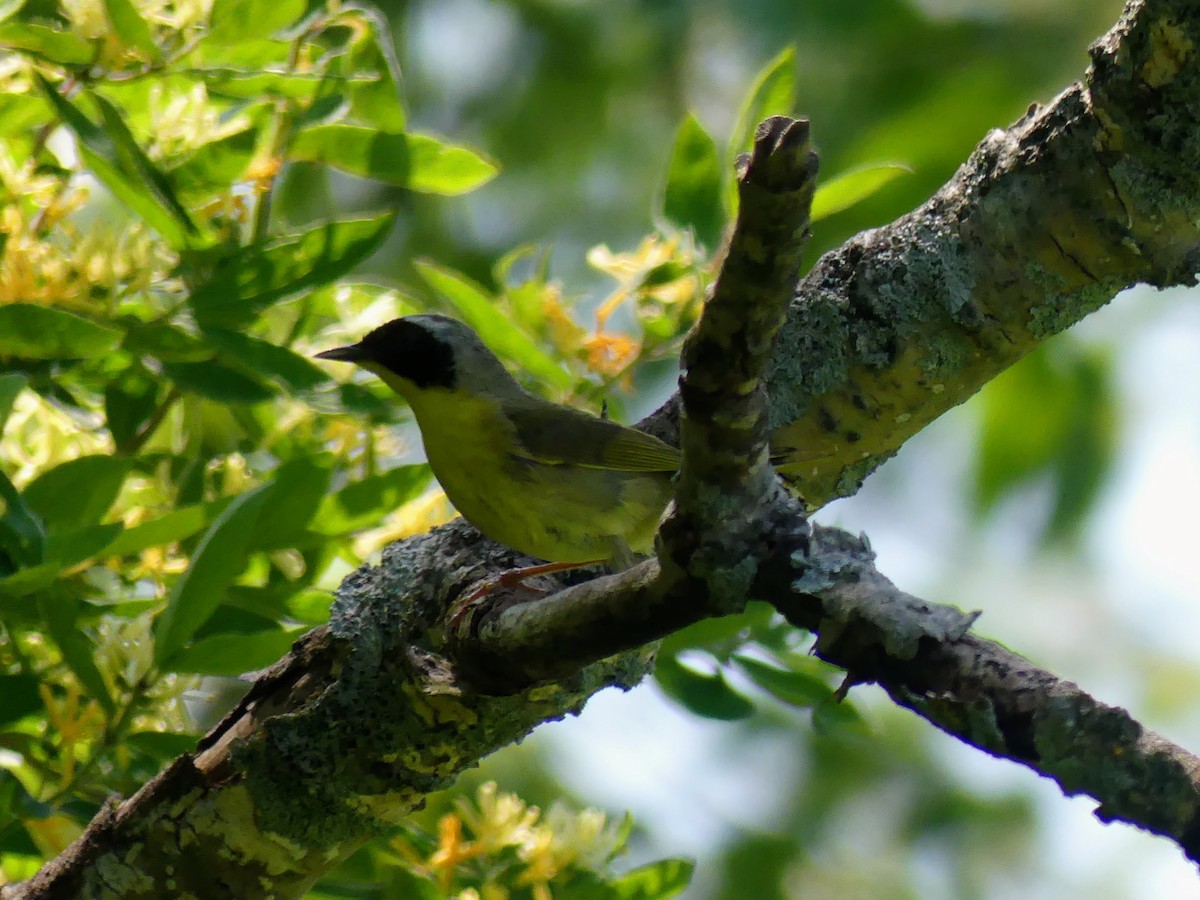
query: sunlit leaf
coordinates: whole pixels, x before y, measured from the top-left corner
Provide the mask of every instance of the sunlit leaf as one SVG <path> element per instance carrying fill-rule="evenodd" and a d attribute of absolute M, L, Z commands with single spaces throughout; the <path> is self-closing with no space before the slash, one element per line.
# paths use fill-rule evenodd
<path fill-rule="evenodd" d="M 267 503 L 271 513 L 262 519 L 247 545 L 250 549 L 267 550 L 294 546 L 305 538 L 309 524 L 328 491 L 332 473 L 329 466 L 310 458 L 298 458 L 279 466 L 268 486 L 270 493 Z"/>
<path fill-rule="evenodd" d="M 245 567 L 247 550 L 251 546 L 270 493 L 270 484 L 237 496 L 208 529 L 192 557 L 189 566 L 176 582 L 168 598 L 167 606 L 156 624 L 155 661 L 161 665 L 171 659 L 220 605 L 225 591 Z"/>
<path fill-rule="evenodd" d="M 25 137 L 39 126 L 50 121 L 52 114 L 49 105 L 37 94 L 0 93 L 0 136 Z"/>
<path fill-rule="evenodd" d="M 23 496 L 30 509 L 41 518 L 50 532 L 80 529 L 100 522 L 113 504 L 130 470 L 131 460 L 105 455 L 88 455 L 64 462 L 40 475 L 25 488 Z"/>
<path fill-rule="evenodd" d="M 185 248 L 200 239 L 198 230 L 176 197 L 168 180 L 148 157 L 129 131 L 117 109 L 98 93 L 89 96 L 100 112 L 103 124 L 97 126 L 39 73 L 34 73 L 40 88 L 64 122 L 76 135 L 81 156 L 91 172 L 124 204 L 158 232 L 175 248 Z"/>
<path fill-rule="evenodd" d="M 230 364 L 250 370 L 257 376 L 275 382 L 292 393 L 303 393 L 330 382 L 328 375 L 321 369 L 303 357 L 287 348 L 249 336 L 241 332 L 224 329 L 212 328 L 205 330 L 205 336 L 220 352 L 221 357 Z"/>
<path fill-rule="evenodd" d="M 751 150 L 756 130 L 759 124 L 770 116 L 791 114 L 795 106 L 797 83 L 795 48 L 789 45 L 767 63 L 757 74 L 740 107 L 731 135 L 729 146 L 729 161 L 730 167 L 738 155 Z"/>
<path fill-rule="evenodd" d="M 696 864 L 690 860 L 670 858 L 653 862 L 636 868 L 610 882 L 609 886 L 614 892 L 612 896 L 621 900 L 666 900 L 679 895 L 691 883 Z"/>
<path fill-rule="evenodd" d="M 209 67 L 189 70 L 188 74 L 204 82 L 211 96 L 235 99 L 260 99 L 266 97 L 286 98 L 307 106 L 319 96 L 334 89 L 345 91 L 360 85 L 371 85 L 377 80 L 375 76 L 357 76 L 343 77 L 320 72 L 299 72 L 282 69 L 246 69 L 226 67 Z"/>
<path fill-rule="evenodd" d="M 735 161 L 739 155 L 750 151 L 758 125 L 765 119 L 774 115 L 790 115 L 796 106 L 797 72 L 794 47 L 788 46 L 761 69 L 756 76 L 739 110 L 731 135 L 723 170 L 725 187 L 724 196 L 726 213 L 732 219 L 737 209 L 737 192 L 735 174 Z"/>
<path fill-rule="evenodd" d="M 183 649 L 169 661 L 167 667 L 170 671 L 212 675 L 234 676 L 270 665 L 286 653 L 297 638 L 303 633 L 303 629 L 274 629 L 255 632 L 222 634 L 206 637 Z"/>
<path fill-rule="evenodd" d="M 236 181 L 243 176 L 254 154 L 258 135 L 254 128 L 247 128 L 202 145 L 168 171 L 168 176 L 179 195 L 198 200 L 203 200 L 227 190 Z"/>
<path fill-rule="evenodd" d="M 867 198 L 895 179 L 913 172 L 908 166 L 896 163 L 883 163 L 857 168 L 843 173 L 819 185 L 816 190 L 812 204 L 811 218 L 814 222 L 845 210 Z"/>
<path fill-rule="evenodd" d="M 351 483 L 325 498 L 311 525 L 314 531 L 329 536 L 348 534 L 380 524 L 386 515 L 419 496 L 426 489 L 431 477 L 429 467 L 423 463 L 395 468 Z"/>
<path fill-rule="evenodd" d="M 695 117 L 689 114 L 676 133 L 663 196 L 663 215 L 669 222 L 682 229 L 692 229 L 699 241 L 710 250 L 715 249 L 720 242 L 724 219 L 721 197 L 722 176 L 715 143 Z"/>
<path fill-rule="evenodd" d="M 256 404 L 273 399 L 276 395 L 272 388 L 260 380 L 214 359 L 201 362 L 163 362 L 163 374 L 183 391 L 201 396 L 220 403 L 235 404 Z"/>
<path fill-rule="evenodd" d="M 103 552 L 107 556 L 119 556 L 134 555 L 148 548 L 163 546 L 183 540 L 199 532 L 215 519 L 227 504 L 224 500 L 207 504 L 198 504 L 181 507 L 127 529 L 105 547 Z"/>
<path fill-rule="evenodd" d="M 0 304 L 0 357 L 5 356 L 34 359 L 87 359 L 105 355 L 117 347 L 121 339 L 121 333 L 117 330 L 72 313 L 56 308 L 18 302 Z"/>
<path fill-rule="evenodd" d="M 341 124 L 318 125 L 302 131 L 288 148 L 289 158 L 329 165 L 350 173 L 421 192 L 451 195 L 466 193 L 489 181 L 499 171 L 495 164 L 467 148 L 446 143 L 425 135 L 381 132 L 367 127 Z"/>
<path fill-rule="evenodd" d="M 370 218 L 333 221 L 315 226 L 305 231 L 279 237 L 262 246 L 245 248 L 226 261 L 210 280 L 192 293 L 189 302 L 202 326 L 238 327 L 253 319 L 258 312 L 280 298 L 326 284 L 345 274 L 379 247 L 395 222 L 395 212 Z"/>
<path fill-rule="evenodd" d="M 542 382 L 562 390 L 569 390 L 573 385 L 573 378 L 552 358 L 540 349 L 534 341 L 510 321 L 496 306 L 495 298 L 478 285 L 460 273 L 426 260 L 417 260 L 414 265 L 421 277 L 440 295 L 451 304 L 462 319 L 479 333 L 493 351 Z"/>
<path fill-rule="evenodd" d="M 126 46 L 137 50 L 151 60 L 160 60 L 163 56 L 154 41 L 150 27 L 130 0 L 104 0 L 104 6 L 107 17 L 115 33 Z"/>
<path fill-rule="evenodd" d="M 347 15 L 363 25 L 358 34 L 352 41 L 343 57 L 347 73 L 362 72 L 379 73 L 375 81 L 354 83 L 349 91 L 351 117 L 361 123 L 385 132 L 400 133 L 406 128 L 406 117 L 400 92 L 401 74 L 389 24 L 379 10 L 368 6 L 360 6 L 347 11 Z"/>
<path fill-rule="evenodd" d="M 52 534 L 46 540 L 43 554 L 37 563 L 21 569 L 0 579 L 0 598 L 13 598 L 28 597 L 44 590 L 62 577 L 65 572 L 86 563 L 104 552 L 123 531 L 123 524 L 116 522 Z"/>
<path fill-rule="evenodd" d="M 257 40 L 275 33 L 295 23 L 304 15 L 306 8 L 305 0 L 213 0 L 209 21 L 210 27 L 205 39 L 206 43 L 223 44 Z"/>
<path fill-rule="evenodd" d="M 92 45 L 74 32 L 61 30 L 45 25 L 32 22 L 10 21 L 0 24 L 0 48 L 21 51 L 64 66 L 76 66 L 88 64 L 95 59 L 96 51 Z"/>

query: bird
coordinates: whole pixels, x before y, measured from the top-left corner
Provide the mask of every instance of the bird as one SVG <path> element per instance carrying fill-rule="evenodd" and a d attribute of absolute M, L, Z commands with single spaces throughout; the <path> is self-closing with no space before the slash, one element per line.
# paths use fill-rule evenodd
<path fill-rule="evenodd" d="M 673 478 L 680 465 L 680 451 L 656 437 L 590 413 L 538 397 L 523 388 L 474 330 L 457 318 L 427 313 L 396 318 L 367 333 L 359 342 L 318 353 L 315 358 L 352 363 L 376 375 L 407 402 L 416 418 L 430 469 L 456 510 L 484 535 L 523 554 L 549 561 L 544 565 L 509 571 L 503 584 L 515 584 L 535 574 L 601 563 L 623 570 L 651 551 L 658 524 L 673 494 Z"/>

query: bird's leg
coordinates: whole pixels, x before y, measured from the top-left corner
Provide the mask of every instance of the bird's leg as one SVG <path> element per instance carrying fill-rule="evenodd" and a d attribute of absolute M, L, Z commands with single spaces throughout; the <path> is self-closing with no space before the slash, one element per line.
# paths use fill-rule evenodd
<path fill-rule="evenodd" d="M 463 617 L 484 598 L 497 589 L 514 587 L 533 577 L 601 564 L 607 560 L 598 559 L 581 562 L 553 562 L 509 569 L 476 584 L 469 593 L 456 599 L 447 610 L 447 628 L 452 631 L 456 630 Z M 527 590 L 544 593 L 544 589 L 526 585 Z"/>

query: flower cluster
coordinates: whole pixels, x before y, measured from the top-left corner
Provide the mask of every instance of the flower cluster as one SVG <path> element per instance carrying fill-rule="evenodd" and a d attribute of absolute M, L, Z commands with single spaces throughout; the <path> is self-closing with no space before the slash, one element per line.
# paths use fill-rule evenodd
<path fill-rule="evenodd" d="M 493 781 L 478 787 L 474 799 L 459 798 L 456 811 L 440 818 L 437 845 L 427 856 L 414 852 L 412 844 L 403 838 L 394 839 L 391 846 L 416 872 L 436 880 L 442 892 L 459 900 L 508 900 L 519 897 L 552 900 L 555 891 L 581 878 L 604 879 L 610 862 L 623 850 L 629 823 L 612 822 L 599 810 L 589 809 L 577 813 L 556 802 L 546 814 L 512 794 L 500 792 Z"/>

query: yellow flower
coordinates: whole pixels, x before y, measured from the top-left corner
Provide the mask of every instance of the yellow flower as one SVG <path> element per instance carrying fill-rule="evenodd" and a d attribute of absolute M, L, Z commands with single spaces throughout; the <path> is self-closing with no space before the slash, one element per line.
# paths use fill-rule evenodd
<path fill-rule="evenodd" d="M 539 815 L 538 807 L 529 807 L 517 795 L 498 791 L 496 783 L 488 781 L 477 789 L 474 804 L 465 798 L 459 798 L 457 805 L 461 817 L 484 852 L 490 853 L 507 846 L 520 846 L 531 838 L 533 826 Z"/>
<path fill-rule="evenodd" d="M 586 354 L 588 368 L 604 376 L 614 376 L 622 373 L 640 356 L 641 344 L 626 335 L 597 333 L 584 340 L 583 344 Z"/>
<path fill-rule="evenodd" d="M 519 857 L 527 864 L 517 883 L 530 885 L 536 895 L 549 897 L 549 884 L 563 871 L 570 868 L 599 870 L 608 862 L 619 843 L 619 826 L 615 823 L 609 823 L 604 813 L 594 809 L 587 809 L 577 814 L 557 802 L 550 810 L 541 825 L 533 829 L 530 839 L 518 849 Z"/>
<path fill-rule="evenodd" d="M 471 860 L 482 852 L 473 844 L 462 839 L 462 820 L 456 814 L 448 814 L 439 819 L 439 844 L 437 849 L 431 856 L 428 864 L 438 875 L 439 884 L 443 892 L 447 892 L 453 880 L 455 871 L 461 863 Z"/>

